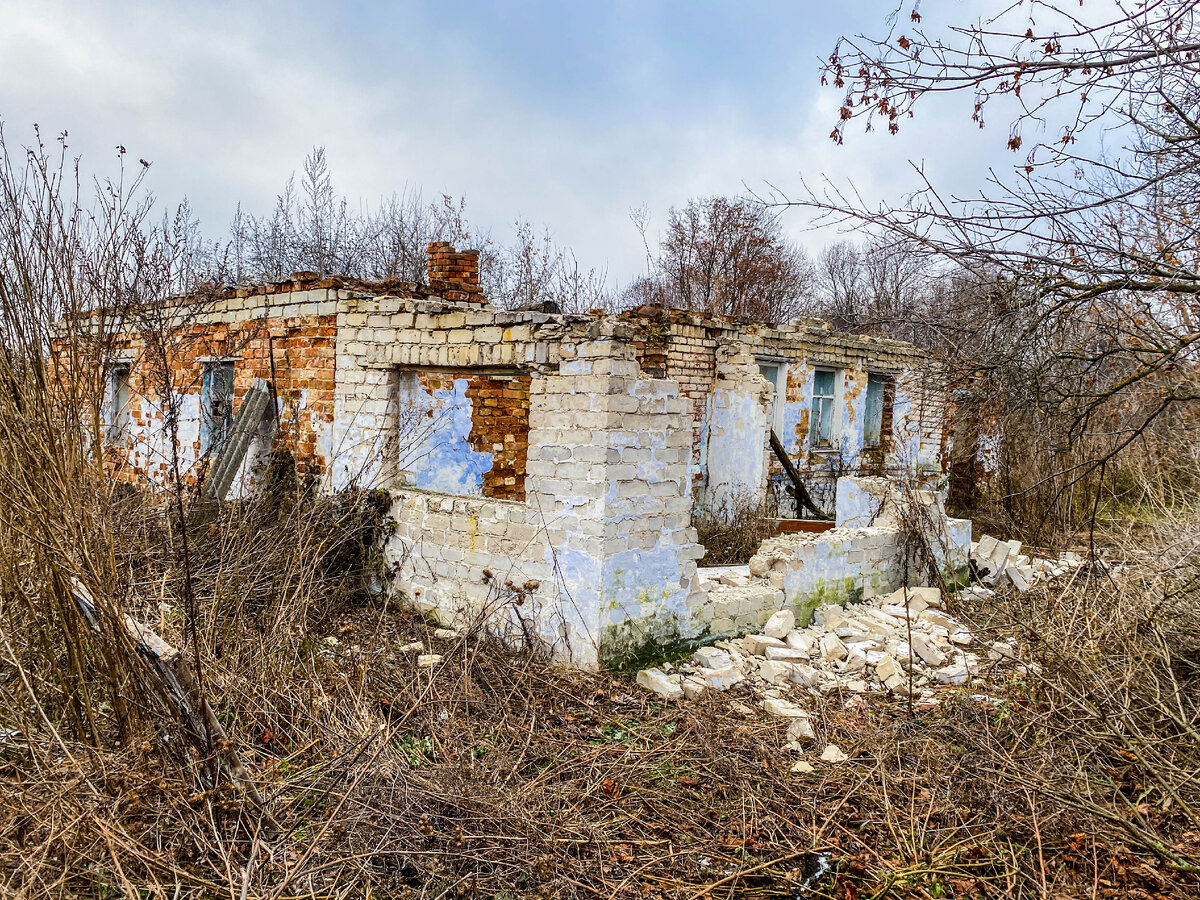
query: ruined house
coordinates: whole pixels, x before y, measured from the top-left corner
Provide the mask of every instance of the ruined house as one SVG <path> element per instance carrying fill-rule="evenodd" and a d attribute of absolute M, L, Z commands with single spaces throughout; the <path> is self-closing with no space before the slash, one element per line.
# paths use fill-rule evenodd
<path fill-rule="evenodd" d="M 480 293 L 477 253 L 438 243 L 429 247 L 428 283 L 366 283 L 297 272 L 289 281 L 227 290 L 214 299 L 178 301 L 169 362 L 180 407 L 178 434 L 182 465 L 194 480 L 222 476 L 219 494 L 250 491 L 272 446 L 287 446 L 301 471 L 329 491 L 354 486 L 389 490 L 395 527 L 387 546 L 397 589 L 421 609 L 450 621 L 486 612 L 498 626 L 537 635 L 581 665 L 619 660 L 645 646 L 751 627 L 782 604 L 807 609 L 816 598 L 843 600 L 895 585 L 884 551 L 897 541 L 877 532 L 878 508 L 864 518 L 854 475 L 905 474 L 935 485 L 942 473 L 947 418 L 935 371 L 919 348 L 894 341 L 836 333 L 827 323 L 806 320 L 776 327 L 674 310 L 640 309 L 622 314 L 571 315 L 495 309 Z M 739 504 L 769 502 L 783 520 L 800 513 L 790 470 L 800 476 L 815 506 L 855 527 L 795 536 L 766 597 L 719 610 L 696 572 L 702 549 L 691 524 L 694 510 L 728 516 Z M 117 478 L 165 480 L 169 446 L 148 347 L 156 337 L 135 331 L 122 339 L 106 371 L 105 438 Z"/>

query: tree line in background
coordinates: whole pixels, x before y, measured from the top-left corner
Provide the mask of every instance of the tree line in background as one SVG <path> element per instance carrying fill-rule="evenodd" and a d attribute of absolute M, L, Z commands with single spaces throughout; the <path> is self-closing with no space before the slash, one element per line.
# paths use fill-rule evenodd
<path fill-rule="evenodd" d="M 1004 439 L 998 447 L 1003 496 L 1010 512 L 1061 528 L 1109 514 L 1124 501 L 1175 509 L 1195 494 L 1200 464 L 1195 438 L 1200 417 L 1200 23 L 1196 0 L 1154 0 L 1136 5 L 1014 4 L 976 21 L 924 21 L 920 3 L 898 4 L 883 36 L 842 37 L 828 59 L 822 80 L 843 97 L 831 139 L 842 144 L 853 124 L 899 132 L 934 100 L 960 104 L 963 127 L 982 128 L 995 116 L 1003 125 L 997 141 L 1015 155 L 1012 168 L 993 171 L 974 197 L 954 199 L 932 180 L 897 204 L 867 208 L 854 193 L 827 182 L 790 201 L 841 227 L 870 227 L 885 244 L 912 248 L 919 258 L 950 273 L 927 294 L 928 320 L 916 315 L 908 326 L 918 341 L 941 351 L 960 397 L 960 419 L 983 421 Z"/>
<path fill-rule="evenodd" d="M 664 233 L 655 245 L 650 234 L 650 211 L 643 206 L 630 214 L 646 250 L 646 272 L 623 285 L 613 284 L 605 270 L 581 266 L 573 250 L 557 242 L 549 231 L 521 218 L 513 223 L 511 240 L 504 241 L 468 222 L 465 199 L 443 195 L 430 201 L 416 190 L 390 196 L 375 206 L 354 205 L 335 192 L 324 148 L 317 148 L 306 158 L 300 178 L 290 177 L 269 215 L 256 216 L 237 208 L 227 241 L 213 242 L 207 251 L 214 280 L 230 283 L 257 282 L 286 277 L 296 270 L 374 280 L 424 281 L 427 243 L 442 240 L 480 250 L 480 278 L 492 303 L 508 308 L 554 306 L 565 312 L 608 311 L 648 305 L 747 318 L 777 325 L 801 316 L 826 316 L 845 329 L 889 329 L 906 326 L 940 275 L 911 248 L 884 246 L 871 237 L 862 242 L 840 241 L 824 249 L 816 260 L 785 235 L 780 211 L 751 196 L 696 198 L 668 211 Z"/>

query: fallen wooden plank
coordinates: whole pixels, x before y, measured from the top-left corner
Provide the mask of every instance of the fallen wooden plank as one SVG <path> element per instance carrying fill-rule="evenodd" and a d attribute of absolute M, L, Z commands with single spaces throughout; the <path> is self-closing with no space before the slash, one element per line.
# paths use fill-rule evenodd
<path fill-rule="evenodd" d="M 271 402 L 271 393 L 269 384 L 265 379 L 257 378 L 245 395 L 231 423 L 230 429 L 205 479 L 201 494 L 203 499 L 221 501 L 226 497 L 256 435 Z"/>

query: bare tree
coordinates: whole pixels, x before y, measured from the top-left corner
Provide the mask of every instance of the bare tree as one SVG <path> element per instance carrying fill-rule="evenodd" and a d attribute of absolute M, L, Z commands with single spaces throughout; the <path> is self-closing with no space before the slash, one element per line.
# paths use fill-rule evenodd
<path fill-rule="evenodd" d="M 865 310 L 865 287 L 864 266 L 859 248 L 848 241 L 839 241 L 825 247 L 820 254 L 817 265 L 822 311 L 838 328 L 857 330 L 862 327 Z"/>
<path fill-rule="evenodd" d="M 671 209 L 666 232 L 653 265 L 652 281 L 637 281 L 626 293 L 629 300 L 656 300 L 664 305 L 722 315 L 741 316 L 775 323 L 793 318 L 803 310 L 812 293 L 814 274 L 812 264 L 803 250 L 785 239 L 777 214 L 758 201 L 748 197 L 711 197 L 690 201 L 683 209 Z M 634 222 L 645 235 L 645 218 L 636 213 Z"/>
<path fill-rule="evenodd" d="M 383 199 L 375 206 L 352 207 L 347 198 L 336 193 L 324 148 L 318 146 L 305 159 L 299 189 L 294 175 L 287 180 L 270 216 L 258 217 L 244 213 L 239 204 L 231 225 L 230 266 L 238 281 L 283 278 L 298 270 L 363 279 L 425 282 L 427 244 L 443 240 L 480 249 L 480 276 L 486 297 L 500 307 L 547 308 L 575 313 L 608 306 L 611 301 L 605 270 L 582 268 L 572 251 L 558 244 L 544 227 L 540 233 L 525 219 L 514 222 L 512 242 L 500 242 L 468 223 L 465 200 L 447 195 L 427 201 L 419 190 L 407 190 Z"/>
<path fill-rule="evenodd" d="M 898 9 L 886 37 L 841 39 L 829 59 L 823 79 L 844 94 L 832 138 L 840 144 L 855 121 L 896 132 L 935 95 L 963 96 L 967 127 L 984 127 L 987 114 L 999 108 L 1007 121 L 1002 144 L 1021 156 L 1009 174 L 996 173 L 975 201 L 949 198 L 930 182 L 900 205 L 871 209 L 830 183 L 797 201 L 844 223 L 862 223 L 941 259 L 981 288 L 960 294 L 956 313 L 998 340 L 973 342 L 969 362 L 976 370 L 1022 372 L 1009 399 L 1044 431 L 1063 478 L 1046 469 L 1036 482 L 1055 481 L 1058 498 L 1090 478 L 1095 481 L 1168 410 L 1200 400 L 1196 364 L 1200 287 L 1197 248 L 1200 156 L 1200 29 L 1195 2 L 1156 0 L 1110 13 L 1048 3 L 1008 6 L 989 19 L 939 28 L 924 22 L 916 4 Z"/>
<path fill-rule="evenodd" d="M 538 233 L 530 221 L 519 219 L 513 225 L 515 238 L 512 244 L 498 244 L 484 236 L 477 236 L 474 243 L 481 247 L 481 281 L 485 294 L 494 304 L 507 308 L 543 309 L 568 313 L 579 313 L 606 308 L 612 303 L 605 270 L 582 269 L 573 251 L 556 243 L 547 227 Z"/>

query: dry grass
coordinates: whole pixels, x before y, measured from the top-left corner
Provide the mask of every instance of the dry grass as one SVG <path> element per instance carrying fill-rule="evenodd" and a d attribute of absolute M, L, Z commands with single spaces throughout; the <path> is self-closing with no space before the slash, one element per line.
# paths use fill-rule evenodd
<path fill-rule="evenodd" d="M 726 515 L 716 515 L 707 511 L 699 511 L 693 517 L 693 526 L 697 530 L 698 541 L 705 549 L 705 555 L 699 563 L 703 566 L 745 565 L 757 550 L 762 541 L 774 534 L 774 521 L 768 516 L 766 507 L 760 498 L 740 495 L 731 499 Z"/>
<path fill-rule="evenodd" d="M 753 697 L 718 695 L 679 707 L 660 703 L 620 676 L 559 670 L 535 645 L 506 650 L 480 630 L 439 644 L 426 623 L 370 598 L 382 509 L 373 495 L 313 496 L 280 465 L 261 500 L 227 506 L 212 524 L 189 526 L 190 490 L 151 495 L 112 484 L 107 477 L 99 425 L 106 332 L 57 332 L 53 324 L 126 297 L 132 312 L 195 282 L 176 270 L 188 247 L 166 236 L 147 241 L 119 204 L 104 218 L 81 216 L 36 152 L 42 180 L 0 165 L 0 241 L 5 274 L 0 286 L 0 897 L 134 898 L 561 897 L 706 898 L 892 895 L 1125 896 L 1195 892 L 1199 852 L 1196 522 L 1183 518 L 1128 551 L 1138 574 L 1113 580 L 1103 573 L 965 611 L 985 634 L 1016 634 L 1042 674 L 990 687 L 983 700 L 953 688 L 930 710 L 832 695 L 810 701 L 819 735 L 853 754 L 849 762 L 792 775 L 781 724 L 733 704 Z M 188 728 L 118 624 L 126 612 L 184 649 L 263 803 L 236 791 L 218 764 L 230 747 Z M 745 561 L 761 539 L 752 509 L 735 538 L 709 537 L 724 561 Z M 84 627 L 66 589 L 76 577 L 97 597 L 100 633 Z M 444 656 L 440 665 L 422 669 L 402 646 L 415 638 Z M 189 330 L 167 322 L 162 347 Z M 515 600 L 497 587 L 496 604 Z"/>
<path fill-rule="evenodd" d="M 123 727 L 110 706 L 95 709 L 100 741 L 71 737 L 49 673 L 18 651 L 56 730 L 41 722 L 16 684 L 20 672 L 9 661 L 2 667 L 2 723 L 21 722 L 22 737 L 0 744 L 5 800 L 0 809 L 0 895 L 24 897 L 638 896 L 643 897 L 896 895 L 1141 896 L 1195 891 L 1200 852 L 1197 717 L 1196 605 L 1186 541 L 1156 555 L 1158 575 L 1112 579 L 1098 572 L 965 611 L 985 637 L 1016 634 L 1042 673 L 987 688 L 988 700 L 971 699 L 980 688 L 946 689 L 942 704 L 908 715 L 904 704 L 880 698 L 858 705 L 836 695 L 809 702 L 821 737 L 852 753 L 848 763 L 793 775 L 779 722 L 739 711 L 728 694 L 678 706 L 658 702 L 621 676 L 563 671 L 535 649 L 506 650 L 481 633 L 441 642 L 419 618 L 370 602 L 361 589 L 369 554 L 329 552 L 340 542 L 359 547 L 378 519 L 358 502 L 312 498 L 265 513 L 251 506 L 229 510 L 196 547 L 201 649 L 211 697 L 266 801 L 259 811 L 188 753 L 171 752 L 172 724 L 166 716 Z M 156 528 L 143 523 L 125 561 L 132 609 L 178 640 L 182 620 L 158 606 L 177 588 L 169 557 L 154 553 Z M 417 639 L 444 656 L 441 665 L 423 670 L 403 645 Z M 834 869 L 800 891 L 826 852 Z"/>

